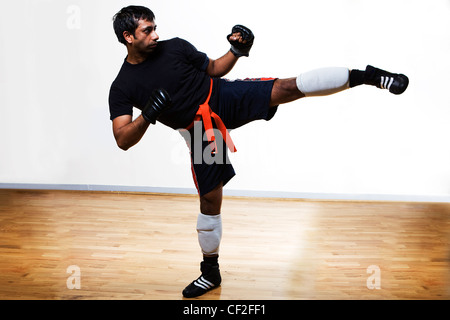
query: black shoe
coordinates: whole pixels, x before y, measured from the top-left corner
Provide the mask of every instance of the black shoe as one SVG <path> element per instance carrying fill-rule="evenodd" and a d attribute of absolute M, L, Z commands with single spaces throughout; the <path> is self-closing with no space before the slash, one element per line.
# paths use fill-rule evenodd
<path fill-rule="evenodd" d="M 184 297 L 189 298 L 197 297 L 219 286 L 221 282 L 221 278 L 220 274 L 219 265 L 214 265 L 208 264 L 202 261 L 200 269 L 202 273 L 200 277 L 194 281 L 185 288 L 182 293 Z"/>
<path fill-rule="evenodd" d="M 389 73 L 389 72 L 376 68 L 369 65 L 366 67 L 364 79 L 366 84 L 373 85 L 381 89 L 386 89 L 390 92 L 397 95 L 401 94 L 407 89 L 409 82 L 408 77 L 402 74 Z"/>

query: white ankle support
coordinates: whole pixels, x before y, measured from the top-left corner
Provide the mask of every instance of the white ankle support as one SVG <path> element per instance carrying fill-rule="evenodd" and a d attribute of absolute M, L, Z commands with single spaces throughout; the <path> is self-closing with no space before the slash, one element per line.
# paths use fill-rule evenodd
<path fill-rule="evenodd" d="M 200 246 L 204 255 L 209 256 L 218 254 L 219 250 L 220 243 L 222 235 L 222 224 L 221 215 L 205 215 L 201 213 L 198 215 L 197 226 L 198 238 Z"/>
<path fill-rule="evenodd" d="M 329 67 L 327 68 L 317 69 L 302 74 L 298 76 L 296 81 L 298 89 L 308 97 L 311 96 L 321 96 L 328 95 L 342 91 L 349 88 L 349 74 L 350 72 L 348 68 L 336 67 Z"/>

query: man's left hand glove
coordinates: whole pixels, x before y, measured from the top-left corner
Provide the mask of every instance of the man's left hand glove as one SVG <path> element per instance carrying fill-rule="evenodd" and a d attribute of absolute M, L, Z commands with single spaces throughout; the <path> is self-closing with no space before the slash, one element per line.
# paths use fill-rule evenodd
<path fill-rule="evenodd" d="M 142 112 L 143 119 L 149 122 L 155 124 L 158 117 L 164 110 L 169 108 L 173 105 L 170 97 L 168 93 L 163 89 L 159 89 L 153 91 L 147 103 Z"/>
<path fill-rule="evenodd" d="M 245 56 L 247 57 L 249 56 L 249 52 L 253 44 L 254 40 L 254 36 L 251 30 L 245 26 L 239 25 L 235 25 L 232 29 L 232 33 L 227 36 L 227 38 L 231 45 L 231 52 L 237 57 Z M 240 38 L 238 35 L 236 40 L 229 39 L 236 33 L 240 33 Z"/>

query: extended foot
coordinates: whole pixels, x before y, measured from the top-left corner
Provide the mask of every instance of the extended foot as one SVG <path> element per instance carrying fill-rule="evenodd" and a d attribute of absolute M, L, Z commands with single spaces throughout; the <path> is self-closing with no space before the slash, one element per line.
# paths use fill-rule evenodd
<path fill-rule="evenodd" d="M 373 85 L 381 89 L 386 89 L 390 92 L 397 95 L 401 94 L 407 89 L 409 82 L 408 77 L 403 74 L 398 74 L 392 73 L 376 68 L 372 66 L 368 65 L 365 71 L 365 83 L 368 84 Z"/>
<path fill-rule="evenodd" d="M 200 269 L 202 273 L 201 276 L 194 281 L 185 288 L 182 293 L 184 297 L 188 298 L 192 298 L 200 296 L 213 289 L 219 286 L 221 282 L 221 277 L 219 267 L 219 265 L 212 265 L 201 261 L 201 265 Z"/>

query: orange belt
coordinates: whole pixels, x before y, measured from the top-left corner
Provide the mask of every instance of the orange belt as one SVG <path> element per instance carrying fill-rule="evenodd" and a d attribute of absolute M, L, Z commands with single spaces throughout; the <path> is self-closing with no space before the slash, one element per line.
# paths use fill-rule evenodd
<path fill-rule="evenodd" d="M 203 121 L 204 126 L 208 142 L 209 142 L 213 152 L 215 153 L 217 149 L 213 127 L 211 118 L 213 118 L 217 127 L 221 134 L 226 144 L 231 152 L 236 152 L 236 149 L 229 133 L 221 118 L 217 114 L 213 112 L 209 105 L 209 101 L 211 97 L 213 85 L 213 81 L 211 78 L 211 83 L 208 97 L 204 103 L 200 105 L 198 110 L 191 125 L 189 125 L 185 130 L 190 130 L 194 125 L 195 121 Z"/>

